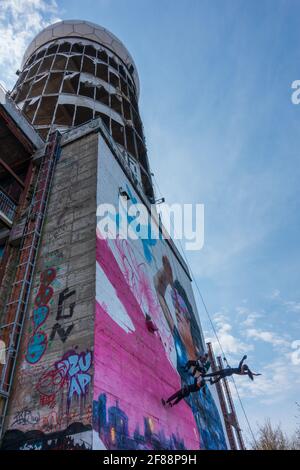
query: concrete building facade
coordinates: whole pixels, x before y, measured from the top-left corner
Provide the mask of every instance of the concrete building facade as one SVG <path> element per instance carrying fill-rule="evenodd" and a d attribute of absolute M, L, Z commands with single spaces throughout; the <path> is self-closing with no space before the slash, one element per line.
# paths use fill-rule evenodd
<path fill-rule="evenodd" d="M 121 83 L 121 66 L 125 68 L 126 84 L 138 99 L 139 83 L 135 65 L 127 50 L 113 35 L 102 28 L 82 22 L 64 22 L 52 26 L 37 36 L 25 54 L 23 68 L 12 97 L 23 106 L 24 116 L 28 108 L 35 106 L 34 114 L 27 115 L 36 130 L 21 116 L 31 133 L 30 170 L 25 181 L 22 175 L 21 201 L 3 239 L 0 330 L 2 339 L 6 345 L 6 363 L 0 366 L 0 412 L 3 449 L 226 449 L 234 446 L 228 436 L 228 414 L 220 404 L 220 391 L 209 385 L 188 397 L 174 408 L 165 408 L 160 401 L 182 387 L 192 383 L 193 379 L 183 368 L 187 361 L 207 351 L 192 290 L 189 270 L 172 241 L 164 238 L 159 218 L 151 208 L 153 194 L 149 166 L 143 174 L 140 153 L 131 152 L 125 141 L 120 142 L 114 133 L 110 111 L 103 107 L 100 115 L 96 115 L 98 82 L 91 80 L 94 95 L 85 102 L 85 107 L 93 111 L 86 123 L 74 122 L 84 99 L 79 87 L 86 85 L 85 74 L 97 76 L 97 67 L 104 64 L 100 54 L 104 52 L 116 61 L 118 71 L 108 57 L 107 70 L 113 67 Z M 43 62 L 66 60 L 59 87 L 75 72 L 67 68 L 74 50 L 80 46 L 81 62 L 76 90 L 66 94 L 63 90 L 47 94 L 48 79 L 38 74 Z M 108 233 L 125 220 L 129 223 L 125 205 L 135 208 L 140 202 L 146 207 L 149 217 L 143 224 L 132 224 L 136 239 L 123 239 L 119 236 L 107 237 Z M 72 120 L 57 122 L 57 116 L 67 116 L 62 107 L 72 105 Z M 56 102 L 51 113 L 42 101 L 51 95 Z M 160 237 L 149 237 L 149 222 L 156 226 Z M 100 218 L 99 206 L 107 204 L 106 219 Z M 93 73 L 83 69 L 85 60 L 95 66 Z M 37 95 L 31 93 L 40 80 L 45 82 Z M 40 109 L 45 115 L 45 125 L 36 119 Z M 87 53 L 90 47 L 97 51 L 93 61 Z M 61 73 L 56 69 L 50 69 L 50 75 Z M 110 116 L 109 126 L 103 115 Z M 130 97 L 129 106 L 136 108 Z M 48 140 L 44 143 L 38 133 Z M 28 78 L 32 66 L 35 71 Z M 106 108 L 112 109 L 112 100 Z"/>

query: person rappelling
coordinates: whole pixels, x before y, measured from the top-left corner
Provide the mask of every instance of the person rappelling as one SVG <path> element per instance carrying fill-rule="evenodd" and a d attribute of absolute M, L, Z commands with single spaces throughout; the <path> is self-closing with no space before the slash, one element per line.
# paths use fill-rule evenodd
<path fill-rule="evenodd" d="M 210 378 L 210 384 L 212 385 L 218 382 L 222 379 L 234 375 L 232 374 L 243 375 L 248 375 L 248 376 L 252 381 L 254 380 L 254 376 L 258 376 L 262 374 L 258 373 L 255 373 L 251 371 L 247 364 L 243 364 L 246 359 L 247 359 L 247 355 L 244 355 L 237 368 L 233 368 L 229 367 L 207 374 L 203 375 L 203 379 Z M 213 381 L 212 377 L 217 377 Z"/>
<path fill-rule="evenodd" d="M 187 397 L 192 393 L 198 392 L 203 388 L 204 388 L 204 394 L 205 392 L 205 388 L 206 384 L 202 377 L 201 376 L 196 378 L 195 378 L 193 383 L 189 385 L 185 385 L 179 390 L 172 395 L 166 400 L 162 399 L 162 402 L 163 406 L 167 406 L 171 407 L 179 403 L 182 399 Z"/>
<path fill-rule="evenodd" d="M 184 369 L 186 372 L 192 367 L 193 367 L 192 375 L 195 376 L 198 371 L 201 375 L 205 375 L 209 371 L 211 364 L 209 360 L 209 356 L 206 352 L 205 354 L 201 355 L 195 360 L 190 360 L 185 364 Z"/>

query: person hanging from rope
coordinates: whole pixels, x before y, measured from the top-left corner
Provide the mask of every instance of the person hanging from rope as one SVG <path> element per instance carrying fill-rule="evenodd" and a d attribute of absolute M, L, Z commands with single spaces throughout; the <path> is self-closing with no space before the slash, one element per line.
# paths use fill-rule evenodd
<path fill-rule="evenodd" d="M 192 367 L 194 367 L 193 372 L 192 370 L 192 375 L 195 376 L 197 372 L 199 372 L 201 376 L 202 375 L 208 374 L 207 373 L 210 368 L 211 364 L 208 358 L 208 354 L 206 352 L 204 355 L 200 355 L 196 360 L 188 360 L 184 367 L 184 370 L 187 371 Z"/>
<path fill-rule="evenodd" d="M 152 319 L 150 315 L 146 313 L 146 315 L 145 319 L 147 328 L 150 332 L 150 333 L 154 333 L 159 330 L 158 329 Z"/>
<path fill-rule="evenodd" d="M 172 395 L 166 400 L 162 399 L 162 402 L 163 406 L 167 406 L 167 405 L 171 407 L 177 404 L 183 399 L 189 396 L 191 394 L 189 393 L 199 392 L 203 387 L 203 391 L 205 395 L 205 388 L 206 384 L 202 377 L 199 377 L 194 379 L 194 383 L 189 385 L 185 385 L 179 390 Z"/>
<path fill-rule="evenodd" d="M 242 375 L 248 375 L 248 376 L 252 381 L 254 380 L 254 376 L 258 376 L 262 374 L 254 373 L 253 373 L 246 364 L 243 364 L 247 357 L 248 356 L 244 355 L 237 368 L 233 368 L 229 367 L 207 374 L 203 376 L 206 380 L 206 378 L 210 378 L 210 385 L 214 384 L 218 382 L 222 379 L 226 377 L 232 376 L 233 374 Z M 215 381 L 214 379 L 213 381 L 212 377 L 216 377 Z"/>

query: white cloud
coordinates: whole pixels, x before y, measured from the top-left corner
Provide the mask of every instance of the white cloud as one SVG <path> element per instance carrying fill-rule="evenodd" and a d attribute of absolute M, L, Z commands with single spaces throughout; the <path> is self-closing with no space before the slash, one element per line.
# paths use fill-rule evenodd
<path fill-rule="evenodd" d="M 295 378 L 291 382 L 290 377 L 295 377 L 295 367 L 299 367 L 300 363 L 300 339 L 291 343 L 287 336 L 281 336 L 274 332 L 266 329 L 255 328 L 254 326 L 258 319 L 264 316 L 264 311 L 258 312 L 243 305 L 236 308 L 238 324 L 231 325 L 227 316 L 222 312 L 215 315 L 214 320 L 219 338 L 225 352 L 233 354 L 242 353 L 253 350 L 253 344 L 249 345 L 241 341 L 241 336 L 254 342 L 256 341 L 270 344 L 280 352 L 280 356 L 276 357 L 271 363 L 265 363 L 266 357 L 259 361 L 260 366 L 253 366 L 253 371 L 262 373 L 262 375 L 255 378 L 253 382 L 244 377 L 234 377 L 240 396 L 244 399 L 250 399 L 266 407 L 282 402 L 292 393 L 296 383 L 300 383 L 300 379 Z M 233 397 L 237 402 L 237 396 L 234 385 L 230 384 Z M 220 353 L 216 341 L 212 341 L 215 350 Z M 233 331 L 234 325 L 237 328 L 234 336 Z"/>
<path fill-rule="evenodd" d="M 21 60 L 25 50 L 32 38 L 41 30 L 50 24 L 57 21 L 58 6 L 55 0 L 1 0 L 0 5 L 0 70 L 1 82 L 8 88 L 12 86 L 16 80 L 15 72 L 20 66 Z"/>
<path fill-rule="evenodd" d="M 214 317 L 214 322 L 216 326 L 217 334 L 220 342 L 223 349 L 226 354 L 238 354 L 246 352 L 253 349 L 252 346 L 244 343 L 234 336 L 232 332 L 232 327 L 225 315 L 221 313 L 217 313 Z M 209 341 L 212 343 L 214 350 L 217 355 L 221 353 L 219 345 L 217 339 L 211 339 L 207 341 Z"/>
<path fill-rule="evenodd" d="M 271 294 L 270 297 L 272 299 L 278 299 L 280 296 L 280 291 L 278 289 L 274 289 Z"/>
<path fill-rule="evenodd" d="M 246 318 L 240 322 L 241 326 L 248 327 L 254 326 L 257 320 L 263 316 L 262 314 L 255 311 L 252 311 L 248 308 L 243 306 L 240 306 L 236 307 L 237 314 L 241 316 Z"/>
<path fill-rule="evenodd" d="M 300 365 L 300 340 L 296 340 L 291 343 L 291 348 L 296 350 L 292 352 L 291 354 L 290 352 L 290 357 L 293 365 Z"/>
<path fill-rule="evenodd" d="M 236 306 L 236 310 L 239 315 L 247 315 L 249 313 L 249 309 L 246 307 L 242 306 L 238 306 L 237 308 Z"/>
<path fill-rule="evenodd" d="M 287 300 L 282 297 L 280 291 L 276 289 L 271 293 L 270 297 L 272 300 L 276 300 L 289 311 L 291 312 L 300 313 L 300 302 L 295 300 Z"/>
<path fill-rule="evenodd" d="M 276 403 L 286 399 L 287 395 L 295 386 L 295 381 L 290 380 L 291 375 L 295 375 L 294 367 L 283 358 L 274 360 L 272 363 L 264 366 L 261 370 L 255 371 L 263 374 L 255 378 L 254 382 L 246 380 L 244 377 L 239 377 L 234 380 L 238 388 L 239 393 L 242 398 L 250 398 L 259 399 L 259 403 L 268 405 Z M 232 393 L 235 399 L 236 397 L 236 393 L 233 386 L 231 386 Z"/>
<path fill-rule="evenodd" d="M 242 323 L 243 326 L 248 327 L 254 326 L 254 323 L 255 325 L 257 319 L 261 317 L 260 315 L 256 314 L 252 313 L 254 314 L 249 314 L 245 320 Z"/>
<path fill-rule="evenodd" d="M 294 301 L 285 301 L 284 304 L 290 312 L 300 313 L 300 302 Z"/>
<path fill-rule="evenodd" d="M 263 371 L 263 375 L 256 378 L 254 382 L 239 382 L 239 389 L 241 389 L 241 395 L 254 398 L 260 398 L 261 403 L 270 404 L 282 399 L 282 389 L 286 392 L 289 387 L 288 380 L 283 364 L 276 364 L 274 368 L 274 363 L 272 366 L 273 374 L 268 373 L 267 366 Z"/>
<path fill-rule="evenodd" d="M 253 339 L 262 341 L 268 343 L 272 344 L 274 346 L 284 346 L 289 347 L 289 342 L 285 339 L 281 337 L 270 331 L 264 331 L 253 328 L 248 330 L 247 329 L 246 336 L 249 338 L 253 338 Z"/>

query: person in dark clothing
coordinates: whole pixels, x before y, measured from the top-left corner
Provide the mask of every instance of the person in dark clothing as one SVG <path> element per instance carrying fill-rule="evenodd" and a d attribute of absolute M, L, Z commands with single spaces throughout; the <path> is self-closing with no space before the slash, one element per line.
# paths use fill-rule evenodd
<path fill-rule="evenodd" d="M 198 357 L 198 359 L 194 360 L 189 360 L 185 365 L 183 370 L 187 371 L 192 367 L 194 367 L 192 374 L 194 377 L 198 371 L 201 375 L 203 375 L 207 374 L 208 370 L 209 370 L 211 365 L 209 360 L 208 359 L 208 355 L 206 352 L 205 354 Z"/>
<path fill-rule="evenodd" d="M 164 406 L 168 405 L 171 407 L 177 404 L 184 398 L 190 395 L 190 393 L 198 392 L 201 388 L 205 387 L 206 384 L 205 381 L 201 378 L 200 382 L 198 378 L 195 378 L 193 384 L 188 385 L 184 385 L 184 387 L 176 392 L 172 395 L 166 400 L 162 399 L 162 403 Z M 205 394 L 205 390 L 204 388 L 204 392 Z"/>
<path fill-rule="evenodd" d="M 247 358 L 246 354 L 240 362 L 237 368 L 235 368 L 227 367 L 226 369 L 222 369 L 212 373 L 206 374 L 205 374 L 204 378 L 210 378 L 210 384 L 214 384 L 218 382 L 222 379 L 226 377 L 232 376 L 233 374 L 242 375 L 248 375 L 248 376 L 252 381 L 254 380 L 254 376 L 258 376 L 262 374 L 253 373 L 246 364 L 243 364 L 244 362 Z M 215 381 L 214 379 L 213 381 L 212 377 L 216 377 Z"/>
<path fill-rule="evenodd" d="M 146 314 L 146 319 L 145 317 L 147 329 L 152 333 L 154 333 L 159 330 L 158 329 L 154 323 L 150 315 L 148 314 Z"/>

